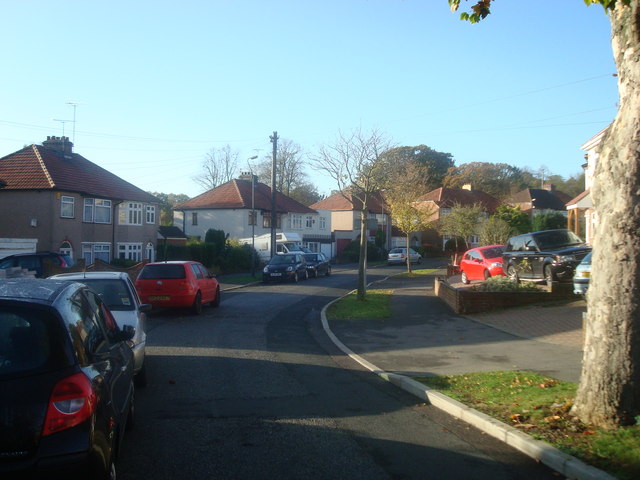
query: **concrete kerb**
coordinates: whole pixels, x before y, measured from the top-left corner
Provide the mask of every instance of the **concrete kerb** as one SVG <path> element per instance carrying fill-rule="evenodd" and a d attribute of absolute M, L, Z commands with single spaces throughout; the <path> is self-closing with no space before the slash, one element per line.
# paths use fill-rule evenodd
<path fill-rule="evenodd" d="M 547 443 L 536 440 L 524 433 L 491 417 L 465 405 L 406 376 L 385 371 L 358 355 L 341 342 L 330 329 L 326 315 L 326 311 L 332 304 L 354 292 L 352 291 L 334 300 L 325 305 L 321 311 L 321 321 L 324 331 L 331 340 L 342 352 L 374 374 L 455 417 L 472 425 L 487 434 L 503 442 L 536 460 L 541 462 L 569 479 L 582 480 L 617 480 L 613 476 L 555 448 Z"/>

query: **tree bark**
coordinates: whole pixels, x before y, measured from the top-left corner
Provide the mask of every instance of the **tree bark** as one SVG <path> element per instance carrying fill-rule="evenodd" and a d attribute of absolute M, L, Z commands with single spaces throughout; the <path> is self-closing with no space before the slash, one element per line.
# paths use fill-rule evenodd
<path fill-rule="evenodd" d="M 357 295 L 357 300 L 364 301 L 366 297 L 366 277 L 367 243 L 367 211 L 364 209 L 360 211 L 361 226 L 360 229 L 360 244 L 359 269 Z"/>
<path fill-rule="evenodd" d="M 588 306 L 581 380 L 572 412 L 585 422 L 604 428 L 635 424 L 640 411 L 640 152 L 640 8 L 636 0 L 627 7 L 619 3 L 610 14 L 612 29 L 612 47 L 618 70 L 618 85 L 620 97 L 620 107 L 617 115 L 602 141 L 593 186 L 591 191 L 598 218 L 598 223 L 593 244 L 592 276 L 588 294 Z"/>

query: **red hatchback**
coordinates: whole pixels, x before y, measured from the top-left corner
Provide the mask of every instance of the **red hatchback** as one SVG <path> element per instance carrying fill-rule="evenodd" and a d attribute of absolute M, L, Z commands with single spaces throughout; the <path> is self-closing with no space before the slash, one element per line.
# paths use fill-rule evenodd
<path fill-rule="evenodd" d="M 504 276 L 502 261 L 502 254 L 504 250 L 504 245 L 490 245 L 471 249 L 464 253 L 463 257 L 460 263 L 461 275 L 462 282 L 466 284 L 473 280 L 485 280 L 490 277 L 495 276 Z"/>
<path fill-rule="evenodd" d="M 214 276 L 209 274 L 203 265 L 194 261 L 169 261 L 165 262 L 148 263 L 144 266 L 135 282 L 135 286 L 142 302 L 150 304 L 155 308 L 160 307 L 187 307 L 192 309 L 193 313 L 198 314 L 202 312 L 202 305 L 207 304 L 217 307 L 220 303 L 220 285 Z"/>

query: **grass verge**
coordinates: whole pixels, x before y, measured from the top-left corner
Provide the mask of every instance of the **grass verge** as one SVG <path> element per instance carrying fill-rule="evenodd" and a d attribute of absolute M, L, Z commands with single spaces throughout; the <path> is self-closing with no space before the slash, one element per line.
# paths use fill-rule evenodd
<path fill-rule="evenodd" d="M 418 269 L 412 268 L 412 272 L 410 273 L 407 272 L 399 274 L 394 277 L 399 278 L 411 278 L 429 275 L 435 275 L 440 274 L 444 275 L 446 272 L 446 270 L 440 269 Z"/>
<path fill-rule="evenodd" d="M 373 289 L 367 291 L 364 301 L 358 301 L 355 291 L 329 306 L 326 312 L 327 318 L 332 319 L 351 319 L 374 318 L 386 318 L 390 317 L 390 300 L 392 291 L 383 289 Z"/>
<path fill-rule="evenodd" d="M 560 381 L 530 372 L 512 371 L 473 373 L 460 375 L 425 377 L 414 377 L 420 382 L 479 411 L 491 416 L 584 461 L 623 480 L 640 479 L 640 426 L 626 427 L 611 431 L 599 430 L 584 424 L 570 414 L 577 386 L 573 383 Z"/>

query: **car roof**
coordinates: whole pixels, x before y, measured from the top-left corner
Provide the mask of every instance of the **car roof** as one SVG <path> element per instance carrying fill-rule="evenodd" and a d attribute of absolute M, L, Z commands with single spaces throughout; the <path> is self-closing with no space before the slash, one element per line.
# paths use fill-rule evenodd
<path fill-rule="evenodd" d="M 50 256 L 54 255 L 59 256 L 63 256 L 66 254 L 62 254 L 58 252 L 54 252 L 44 251 L 43 252 L 39 252 L 21 253 L 13 254 L 2 258 L 2 259 L 9 258 L 19 257 L 36 256 Z"/>
<path fill-rule="evenodd" d="M 76 272 L 59 274 L 48 277 L 49 279 L 60 280 L 70 280 L 82 282 L 82 280 L 87 279 L 123 279 L 129 275 L 125 272 L 103 271 L 92 271 L 90 272 Z"/>
<path fill-rule="evenodd" d="M 65 290 L 73 285 L 72 283 L 58 280 L 41 279 L 31 278 L 18 278 L 14 279 L 6 279 L 0 280 L 0 300 L 34 301 L 46 304 L 52 304 L 61 294 Z"/>
<path fill-rule="evenodd" d="M 188 260 L 186 261 L 178 260 L 174 260 L 172 261 L 154 262 L 150 262 L 144 265 L 147 266 L 155 265 L 176 264 L 183 264 L 183 265 L 187 264 L 191 264 L 195 263 L 200 264 L 200 262 Z"/>

